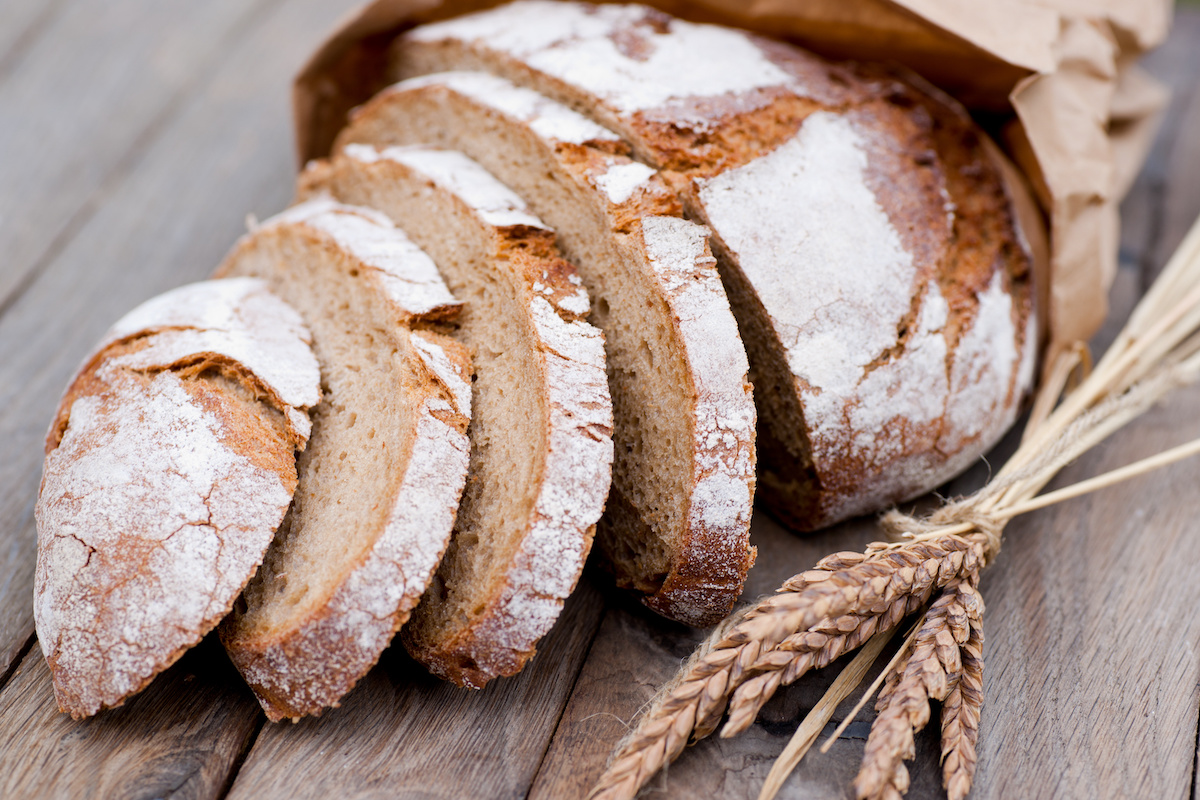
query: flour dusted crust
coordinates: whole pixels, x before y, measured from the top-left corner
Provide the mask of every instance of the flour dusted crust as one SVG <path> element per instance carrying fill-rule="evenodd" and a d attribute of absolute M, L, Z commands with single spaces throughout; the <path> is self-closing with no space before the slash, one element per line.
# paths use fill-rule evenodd
<path fill-rule="evenodd" d="M 744 349 L 707 244 L 707 230 L 680 218 L 681 203 L 653 169 L 628 157 L 629 149 L 614 133 L 543 95 L 487 73 L 463 71 L 422 76 L 391 86 L 355 112 L 333 149 L 360 142 L 376 146 L 428 143 L 464 151 L 512 188 L 554 229 L 565 256 L 577 265 L 594 309 L 590 319 L 605 331 L 610 390 L 614 400 L 614 485 L 596 538 L 620 585 L 638 591 L 649 606 L 672 618 L 692 624 L 711 624 L 726 614 L 739 594 L 754 553 L 748 542 L 754 483 L 754 413 Z"/>
<path fill-rule="evenodd" d="M 1012 422 L 1032 380 L 1034 351 L 1030 258 L 994 158 L 962 108 L 930 88 L 875 68 L 830 64 L 795 48 L 737 31 L 681 21 L 644 7 L 526 1 L 418 28 L 399 38 L 394 53 L 395 78 L 455 69 L 484 69 L 561 101 L 627 139 L 637 159 L 655 167 L 680 194 L 689 217 L 706 224 L 750 359 L 758 403 L 760 494 L 776 514 L 798 528 L 811 529 L 927 491 L 959 471 L 993 445 Z"/>
<path fill-rule="evenodd" d="M 145 303 L 118 322 L 87 361 L 63 399 L 47 440 L 47 455 L 36 509 L 38 540 L 34 614 L 39 641 L 50 668 L 59 708 L 77 718 L 120 705 L 196 643 L 229 611 L 243 586 L 251 578 L 288 507 L 296 483 L 294 451 L 304 448 L 309 429 L 307 411 L 320 397 L 318 369 L 302 319 L 256 279 L 235 279 L 184 286 Z"/>
<path fill-rule="evenodd" d="M 465 430 L 470 413 L 469 356 L 430 324 L 453 318 L 459 307 L 426 255 L 379 213 L 319 198 L 284 211 L 245 237 L 221 266 L 220 274 L 255 273 L 271 280 L 309 319 L 328 386 L 326 403 L 317 408 L 312 444 L 301 460 L 296 504 L 282 534 L 246 594 L 247 604 L 221 626 L 221 640 L 271 720 L 314 714 L 337 704 L 378 659 L 425 589 L 448 542 L 465 478 L 469 450 Z M 362 448 L 390 450 L 393 460 L 357 464 Z M 371 425 L 373 435 L 355 443 L 339 425 L 349 416 L 349 428 Z M 369 324 L 376 327 L 371 346 L 349 336 Z M 343 504 L 354 511 L 347 520 L 322 515 Z M 361 529 L 354 537 L 337 522 Z M 368 319 L 352 318 L 349 305 Z M 290 587 L 305 582 L 305 593 Z"/>
<path fill-rule="evenodd" d="M 411 654 L 438 675 L 477 689 L 496 676 L 514 674 L 534 654 L 537 641 L 549 631 L 581 572 L 608 489 L 612 457 L 612 411 L 605 376 L 602 334 L 583 320 L 589 302 L 573 267 L 555 254 L 553 235 L 508 188 L 460 153 L 416 148 L 376 149 L 356 144 L 330 162 L 311 165 L 301 180 L 301 192 L 324 192 L 381 209 L 402 226 L 432 254 L 455 293 L 469 300 L 457 337 L 476 351 L 471 472 L 453 541 L 436 578 L 402 634 Z"/>
<path fill-rule="evenodd" d="M 708 231 L 678 217 L 644 217 L 641 232 L 649 259 L 661 281 L 693 371 L 694 466 L 686 526 L 679 544 L 680 555 L 658 592 L 645 603 L 666 616 L 693 625 L 712 624 L 729 611 L 736 600 L 757 551 L 748 545 L 755 472 L 754 429 L 755 415 L 752 397 L 745 377 L 748 366 L 724 291 L 711 276 L 715 263 L 708 246 Z"/>

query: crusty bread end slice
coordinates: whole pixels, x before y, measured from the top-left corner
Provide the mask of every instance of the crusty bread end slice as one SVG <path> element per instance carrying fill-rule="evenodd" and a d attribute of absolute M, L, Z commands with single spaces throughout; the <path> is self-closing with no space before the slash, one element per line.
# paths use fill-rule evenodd
<path fill-rule="evenodd" d="M 300 316 L 268 291 L 264 282 L 245 278 L 184 286 L 145 303 L 120 320 L 86 363 L 64 396 L 46 442 L 46 461 L 35 513 L 39 537 L 33 610 L 40 644 L 49 666 L 59 708 L 77 718 L 120 705 L 195 644 L 226 615 L 259 564 L 289 506 L 296 483 L 295 451 L 305 446 L 309 431 L 308 409 L 320 400 L 319 375 Z"/>

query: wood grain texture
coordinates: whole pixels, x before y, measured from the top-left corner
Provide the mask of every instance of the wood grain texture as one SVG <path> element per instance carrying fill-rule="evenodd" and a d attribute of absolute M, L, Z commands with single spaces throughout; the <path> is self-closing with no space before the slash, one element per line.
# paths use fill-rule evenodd
<path fill-rule="evenodd" d="M 977 798 L 1023 796 L 1037 786 L 1052 796 L 1127 797 L 1188 797 L 1192 787 L 1191 763 L 1196 741 L 1199 616 L 1193 612 L 1200 600 L 1200 550 L 1195 546 L 1200 502 L 1195 491 L 1196 465 L 1191 462 L 1018 521 L 1011 526 L 1005 550 L 981 588 L 988 603 L 985 688 L 988 698 L 981 725 Z M 1193 388 L 1178 395 L 1064 473 L 1059 485 L 1115 467 L 1200 434 L 1195 412 L 1200 392 Z"/>
<path fill-rule="evenodd" d="M 58 711 L 50 686 L 48 669 L 40 651 L 36 648 L 27 655 L 0 697 L 0 743 L 0 797 L 81 800 L 101 798 L 202 800 L 221 797 L 229 772 L 243 752 L 263 719 L 249 690 L 240 682 L 215 637 L 196 648 L 123 707 L 79 723 Z"/>
<path fill-rule="evenodd" d="M 95 2 L 76 0 L 63 5 L 56 13 L 29 20 L 13 45 L 9 69 L 0 72 L 0 108 L 10 109 L 0 130 L 0 182 L 6 189 L 0 196 L 0 252 L 5 252 L 5 267 L 0 273 L 0 308 L 4 307 L 95 212 L 112 187 L 157 132 L 196 92 L 220 63 L 226 42 L 240 37 L 271 0 L 216 0 L 210 3 L 181 3 L 122 0 Z"/>
<path fill-rule="evenodd" d="M 604 606 L 598 592 L 585 580 L 568 601 L 556 626 L 540 645 L 539 653 L 519 675 L 495 680 L 479 691 L 463 690 L 431 676 L 396 644 L 385 652 L 382 661 L 338 707 L 319 718 L 266 726 L 258 737 L 229 794 L 230 800 L 258 800 L 263 797 L 362 800 L 370 798 L 524 798 L 594 636 Z"/>
<path fill-rule="evenodd" d="M 50 2 L 37 3 L 31 2 L 11 2 L 0 4 L 0 82 L 14 68 L 42 36 L 46 29 L 68 0 L 54 0 Z"/>

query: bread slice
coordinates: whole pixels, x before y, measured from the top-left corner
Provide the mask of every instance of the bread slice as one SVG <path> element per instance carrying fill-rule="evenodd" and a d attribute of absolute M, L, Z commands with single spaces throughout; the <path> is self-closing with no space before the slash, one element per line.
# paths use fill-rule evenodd
<path fill-rule="evenodd" d="M 344 206 L 325 198 L 290 208 L 242 238 L 219 269 L 220 275 L 253 275 L 263 278 L 300 311 L 312 329 L 314 350 L 322 368 L 324 399 L 315 410 L 311 443 L 298 462 L 299 483 L 292 511 L 233 615 L 220 627 L 222 642 L 271 720 L 317 714 L 338 702 L 377 660 L 424 591 L 447 544 L 465 479 L 469 448 L 465 434 L 470 412 L 469 356 L 439 330 L 461 307 L 441 280 L 432 262 L 383 216 L 371 210 Z"/>
<path fill-rule="evenodd" d="M 673 619 L 695 625 L 713 624 L 731 610 L 755 555 L 748 541 L 754 486 L 754 412 L 744 348 L 707 244 L 708 230 L 682 219 L 680 201 L 652 169 L 628 158 L 628 148 L 617 136 L 553 100 L 483 72 L 453 72 L 413 79 L 389 88 L 358 110 L 335 144 L 335 153 L 350 142 L 380 146 L 426 143 L 463 151 L 514 190 L 553 228 L 565 257 L 575 264 L 592 300 L 590 320 L 603 331 L 614 418 L 613 486 L 596 538 L 620 585 L 639 593 L 646 605 Z"/>
<path fill-rule="evenodd" d="M 814 528 L 930 490 L 984 453 L 1010 425 L 1033 377 L 1034 341 L 1030 255 L 987 142 L 960 107 L 937 92 L 879 70 L 831 64 L 788 45 L 730 29 L 685 22 L 645 7 L 525 1 L 417 28 L 396 40 L 392 79 L 451 70 L 482 68 L 568 105 L 627 139 L 638 159 L 660 170 L 667 182 L 679 190 L 688 216 L 711 227 L 714 253 L 748 351 L 758 407 L 760 492 L 772 511 L 797 528 Z"/>
<path fill-rule="evenodd" d="M 370 205 L 397 221 L 434 258 L 454 293 L 466 302 L 456 338 L 473 352 L 475 366 L 470 475 L 452 542 L 435 579 L 402 635 L 410 653 L 435 673 L 464 686 L 480 687 L 496 676 L 516 673 L 534 653 L 537 641 L 551 628 L 582 569 L 608 491 L 612 457 L 612 414 L 605 374 L 602 334 L 583 320 L 589 304 L 574 268 L 556 254 L 553 235 L 512 192 L 463 155 L 450 151 L 391 148 L 381 152 L 357 144 L 329 162 L 311 165 L 301 177 L 301 193 L 326 191 L 345 201 Z"/>
<path fill-rule="evenodd" d="M 318 371 L 301 318 L 257 280 L 238 279 L 185 286 L 146 302 L 117 322 L 86 362 L 62 399 L 47 438 L 45 467 L 35 510 L 38 534 L 34 613 L 39 642 L 50 669 L 58 707 L 78 719 L 121 704 L 202 639 L 230 609 L 259 564 L 288 507 L 296 485 L 295 450 L 304 448 L 310 428 L 307 410 L 320 399 Z"/>

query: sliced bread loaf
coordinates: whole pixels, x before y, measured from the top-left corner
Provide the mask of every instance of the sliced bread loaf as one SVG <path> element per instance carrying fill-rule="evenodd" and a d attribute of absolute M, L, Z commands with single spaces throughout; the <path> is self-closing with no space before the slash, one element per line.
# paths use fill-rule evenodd
<path fill-rule="evenodd" d="M 34 611 L 38 639 L 50 668 L 58 707 L 78 718 L 120 705 L 203 637 L 227 613 L 259 564 L 289 505 L 296 485 L 295 450 L 304 448 L 310 428 L 307 410 L 320 399 L 319 374 L 300 315 L 269 292 L 262 280 L 236 279 L 185 286 L 146 302 L 117 323 L 86 362 L 62 399 L 47 439 L 45 468 L 35 510 L 38 532 Z"/>
<path fill-rule="evenodd" d="M 272 720 L 314 714 L 337 704 L 376 661 L 424 591 L 448 542 L 465 479 L 469 448 L 465 434 L 470 411 L 469 357 L 463 349 L 439 331 L 438 324 L 453 319 L 459 308 L 429 258 L 378 212 L 344 206 L 323 198 L 291 208 L 244 236 L 219 269 L 218 274 L 261 276 L 298 309 L 312 329 L 314 350 L 322 370 L 324 398 L 314 412 L 312 438 L 298 465 L 299 483 L 291 512 L 233 615 L 220 627 L 222 642 Z"/>
<path fill-rule="evenodd" d="M 326 191 L 343 200 L 378 208 L 398 223 L 434 258 L 454 293 L 466 303 L 455 337 L 472 351 L 475 365 L 470 472 L 453 539 L 436 577 L 402 634 L 410 653 L 437 674 L 465 686 L 480 687 L 494 677 L 516 673 L 534 653 L 537 641 L 551 628 L 582 569 L 608 491 L 612 457 L 612 414 L 605 374 L 602 334 L 583 320 L 589 304 L 574 268 L 556 254 L 553 233 L 526 209 L 522 201 L 471 160 L 453 151 L 352 146 L 329 162 L 312 164 L 301 177 L 301 194 Z"/>
<path fill-rule="evenodd" d="M 828 63 L 796 48 L 731 29 L 688 23 L 644 7 L 522 0 L 502 7 L 417 28 L 398 39 L 394 52 L 393 78 L 464 69 L 485 69 L 569 105 L 630 141 L 635 157 L 657 168 L 679 190 L 688 216 L 708 225 L 723 280 L 748 350 L 758 406 L 760 493 L 777 514 L 796 527 L 813 528 L 930 490 L 986 451 L 1010 425 L 1032 380 L 1034 348 L 1030 257 L 1005 185 L 984 137 L 958 105 L 934 91 L 877 70 Z"/>
<path fill-rule="evenodd" d="M 590 321 L 603 330 L 614 421 L 613 484 L 596 539 L 620 586 L 639 592 L 647 605 L 665 616 L 694 625 L 709 625 L 726 615 L 738 596 L 755 552 L 748 542 L 754 485 L 754 413 L 744 348 L 707 244 L 707 229 L 681 219 L 680 201 L 651 168 L 628 158 L 628 148 L 616 135 L 553 100 L 484 72 L 455 72 L 430 75 L 392 86 L 357 111 L 335 146 L 335 152 L 351 142 L 383 146 L 425 143 L 463 151 L 511 188 L 554 230 L 564 256 L 576 266 L 591 298 Z"/>

